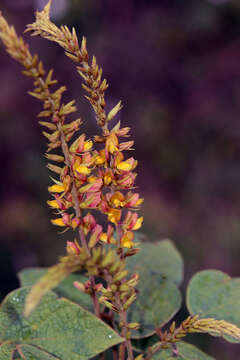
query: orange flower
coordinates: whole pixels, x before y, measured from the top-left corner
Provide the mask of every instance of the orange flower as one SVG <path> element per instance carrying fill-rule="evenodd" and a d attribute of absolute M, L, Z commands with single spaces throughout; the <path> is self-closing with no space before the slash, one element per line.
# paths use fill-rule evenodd
<path fill-rule="evenodd" d="M 126 160 L 127 161 L 122 161 L 118 163 L 116 167 L 118 168 L 116 169 L 127 172 L 133 170 L 137 165 L 137 161 L 133 158 L 132 157 Z"/>
<path fill-rule="evenodd" d="M 100 240 L 103 242 L 107 243 L 116 244 L 116 240 L 113 236 L 114 230 L 112 226 L 110 225 L 108 225 L 107 229 L 107 233 L 102 233 L 100 237 Z"/>
<path fill-rule="evenodd" d="M 114 132 L 110 133 L 107 137 L 105 147 L 106 151 L 111 153 L 112 154 L 117 151 L 118 151 L 118 139 Z"/>
<path fill-rule="evenodd" d="M 108 221 L 113 222 L 111 223 L 117 224 L 119 221 L 121 217 L 121 210 L 116 209 L 112 208 L 111 208 L 108 213 Z"/>
<path fill-rule="evenodd" d="M 125 206 L 124 205 L 124 202 L 125 198 L 123 194 L 119 191 L 116 192 L 111 196 L 109 200 L 110 204 L 114 205 L 116 208 L 121 207 Z"/>
<path fill-rule="evenodd" d="M 128 248 L 132 248 L 134 244 L 133 242 L 134 236 L 133 232 L 132 231 L 128 231 L 122 236 L 121 241 L 121 245 L 124 247 Z"/>

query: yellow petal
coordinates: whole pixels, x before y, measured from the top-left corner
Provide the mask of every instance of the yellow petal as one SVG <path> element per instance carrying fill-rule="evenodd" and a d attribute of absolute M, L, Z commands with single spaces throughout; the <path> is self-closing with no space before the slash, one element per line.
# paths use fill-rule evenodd
<path fill-rule="evenodd" d="M 113 154 L 114 152 L 118 150 L 118 148 L 111 142 L 110 141 L 108 148 L 109 152 Z"/>
<path fill-rule="evenodd" d="M 87 140 L 89 141 L 84 142 L 84 151 L 88 151 L 92 148 L 93 142 L 91 140 Z"/>
<path fill-rule="evenodd" d="M 132 165 L 130 164 L 126 161 L 124 161 L 120 162 L 118 165 L 117 163 L 117 168 L 118 170 L 129 171 L 132 169 Z"/>
<path fill-rule="evenodd" d="M 121 245 L 124 247 L 128 248 L 132 248 L 133 244 L 134 235 L 132 231 L 127 231 L 121 239 Z"/>
<path fill-rule="evenodd" d="M 100 237 L 100 240 L 106 243 L 107 243 L 107 234 L 106 233 L 102 233 Z"/>
<path fill-rule="evenodd" d="M 88 181 L 89 183 L 93 183 L 96 182 L 96 181 L 98 178 L 94 176 L 90 176 L 89 178 L 88 176 Z"/>
<path fill-rule="evenodd" d="M 142 204 L 144 200 L 145 199 L 141 198 L 136 202 L 135 206 L 138 206 Z"/>
<path fill-rule="evenodd" d="M 54 208 L 59 209 L 59 206 L 56 200 L 51 200 L 47 201 L 47 203 L 50 207 Z"/>
<path fill-rule="evenodd" d="M 101 165 L 105 162 L 105 158 L 101 156 L 97 155 L 99 156 L 96 156 L 95 160 L 95 164 L 97 165 Z"/>
<path fill-rule="evenodd" d="M 59 185 L 55 184 L 53 185 L 49 187 L 48 186 L 48 191 L 50 192 L 59 193 L 63 192 L 65 189 L 63 185 Z"/>
<path fill-rule="evenodd" d="M 63 221 L 62 218 L 55 218 L 57 219 L 52 219 L 51 221 L 53 225 L 62 226 L 60 227 L 65 227 L 66 226 Z"/>
<path fill-rule="evenodd" d="M 141 217 L 137 219 L 136 223 L 132 229 L 133 230 L 137 230 L 142 226 L 143 218 L 144 217 Z"/>
<path fill-rule="evenodd" d="M 87 175 L 91 173 L 91 171 L 87 166 L 80 164 L 82 165 L 80 165 L 76 167 L 76 171 L 80 173 L 80 174 Z"/>
<path fill-rule="evenodd" d="M 105 176 L 104 174 L 104 183 L 105 185 L 109 185 L 110 184 L 112 180 L 112 176 L 110 174 L 106 174 Z"/>
<path fill-rule="evenodd" d="M 121 243 L 122 246 L 126 248 L 132 248 L 133 245 L 132 242 L 126 239 L 127 240 L 123 240 Z"/>
<path fill-rule="evenodd" d="M 113 223 L 118 223 L 119 219 L 120 221 L 121 215 L 121 211 L 117 209 L 111 209 L 108 213 L 108 220 L 112 222 Z"/>

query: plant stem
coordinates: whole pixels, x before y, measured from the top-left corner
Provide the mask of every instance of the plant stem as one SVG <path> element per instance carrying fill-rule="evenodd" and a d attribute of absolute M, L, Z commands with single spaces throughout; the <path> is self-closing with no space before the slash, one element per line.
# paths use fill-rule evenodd
<path fill-rule="evenodd" d="M 113 360 L 118 360 L 118 353 L 117 348 L 115 345 L 112 349 Z"/>
<path fill-rule="evenodd" d="M 119 310 L 119 314 L 120 322 L 122 322 L 122 327 L 121 336 L 125 338 L 125 342 L 120 345 L 119 352 L 119 358 L 120 360 L 124 360 L 125 356 L 125 346 L 127 349 L 128 355 L 128 359 L 130 360 L 134 360 L 133 351 L 132 349 L 131 340 L 127 338 L 128 327 L 126 326 L 128 325 L 127 320 L 127 311 L 122 309 L 122 305 L 120 299 L 119 294 L 116 294 L 116 302 L 118 306 Z"/>
<path fill-rule="evenodd" d="M 94 276 L 91 276 L 90 279 L 91 283 L 92 293 L 91 295 L 94 307 L 94 311 L 96 316 L 101 319 L 100 311 L 100 307 L 98 299 L 96 295 L 96 292 L 94 288 L 95 286 L 95 281 Z"/>
<path fill-rule="evenodd" d="M 126 311 L 123 311 L 119 313 L 121 323 L 122 321 L 123 323 L 123 325 L 121 335 L 126 339 L 125 341 L 125 345 L 127 349 L 128 355 L 128 359 L 130 360 L 134 360 L 133 352 L 132 348 L 131 341 L 130 339 L 127 339 L 127 330 L 128 332 L 127 323 L 127 315 Z"/>

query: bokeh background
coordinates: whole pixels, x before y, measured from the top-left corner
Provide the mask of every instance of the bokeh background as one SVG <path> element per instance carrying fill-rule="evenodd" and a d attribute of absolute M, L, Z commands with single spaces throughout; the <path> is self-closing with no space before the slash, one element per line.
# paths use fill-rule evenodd
<path fill-rule="evenodd" d="M 121 99 L 124 105 L 120 117 L 123 125 L 131 127 L 136 149 L 135 157 L 139 160 L 137 184 L 146 201 L 142 212 L 145 218 L 143 230 L 152 240 L 167 237 L 173 239 L 185 259 L 185 286 L 195 271 L 210 268 L 222 269 L 232 276 L 240 276 L 240 40 L 240 0 L 53 0 L 52 16 L 55 22 L 75 26 L 79 34 L 87 36 L 89 53 L 96 55 L 110 84 L 107 94 L 108 110 Z M 64 244 L 70 233 L 59 236 L 49 222 L 50 212 L 46 205 L 49 177 L 44 156 L 45 141 L 40 132 L 36 117 L 42 105 L 26 93 L 32 88 L 31 80 L 22 76 L 19 65 L 9 58 L 0 44 L 0 126 L 1 196 L 0 229 L 1 237 L 0 266 L 0 298 L 18 285 L 16 272 L 26 266 L 46 266 L 55 263 L 58 256 L 64 252 Z M 27 33 L 25 37 L 34 51 L 40 54 L 47 68 L 53 67 L 60 84 L 67 84 L 68 90 L 66 101 L 75 97 L 81 116 L 84 120 L 83 131 L 92 135 L 96 128 L 93 113 L 82 95 L 81 80 L 70 60 L 65 57 L 61 48 L 44 40 L 32 38 Z M 23 32 L 27 23 L 33 22 L 33 12 L 45 6 L 46 0 L 1 0 L 1 9 L 9 22 L 14 24 L 18 32 Z M 202 336 L 200 346 L 218 359 L 238 358 L 240 345 L 229 345 L 218 339 L 207 340 Z"/>

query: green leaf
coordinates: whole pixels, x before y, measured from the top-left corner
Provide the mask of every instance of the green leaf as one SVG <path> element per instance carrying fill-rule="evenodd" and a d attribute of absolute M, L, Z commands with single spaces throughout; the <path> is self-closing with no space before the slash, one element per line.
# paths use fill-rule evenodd
<path fill-rule="evenodd" d="M 185 342 L 180 342 L 175 345 L 175 350 L 171 349 L 161 350 L 162 351 L 156 353 L 152 358 L 154 360 L 176 360 L 174 359 L 183 360 L 214 360 L 214 358 L 206 354 L 202 351 L 193 345 Z"/>
<path fill-rule="evenodd" d="M 4 343 L 0 345 L 0 359 L 3 360 L 8 360 L 12 359 L 12 355 L 13 351 L 12 345 L 8 343 Z"/>
<path fill-rule="evenodd" d="M 76 289 L 73 285 L 73 281 L 85 282 L 87 278 L 80 274 L 75 273 L 71 274 L 58 285 L 53 291 L 60 296 L 68 299 L 79 304 L 88 310 L 92 312 L 94 311 L 92 301 L 90 296 Z M 31 286 L 35 284 L 38 280 L 48 272 L 48 268 L 29 268 L 23 270 L 19 272 L 18 276 L 20 281 L 21 286 Z"/>
<path fill-rule="evenodd" d="M 19 354 L 19 349 L 28 353 L 27 359 L 31 359 L 31 356 L 35 360 L 37 355 L 41 359 L 51 360 L 55 358 L 63 360 L 83 360 L 91 358 L 104 351 L 110 347 L 121 342 L 123 339 L 106 324 L 95 316 L 78 305 L 73 303 L 67 299 L 57 297 L 56 293 L 50 292 L 45 295 L 39 305 L 27 319 L 23 317 L 24 304 L 26 297 L 30 290 L 29 286 L 14 291 L 7 296 L 3 302 L 0 309 L 0 342 L 11 341 L 12 350 L 16 350 Z M 39 353 L 37 350 L 41 351 L 43 354 Z M 10 360 L 10 356 L 5 359 Z"/>
<path fill-rule="evenodd" d="M 139 286 L 137 287 L 139 291 L 136 301 L 133 303 L 128 312 L 128 316 L 129 322 L 138 322 L 142 326 L 137 330 L 132 332 L 133 336 L 136 337 L 148 336 L 152 334 L 157 327 L 161 327 L 173 317 L 180 308 L 181 304 L 181 294 L 177 287 L 173 282 L 165 280 L 154 275 L 151 278 L 145 277 L 145 281 L 141 281 Z"/>
<path fill-rule="evenodd" d="M 24 345 L 18 345 L 18 351 L 20 351 L 25 357 L 25 359 L 30 360 L 61 360 L 60 358 L 55 356 L 36 347 L 35 346 L 23 344 Z"/>
<path fill-rule="evenodd" d="M 187 291 L 187 305 L 189 312 L 193 315 L 199 315 L 200 318 L 214 318 L 218 320 L 224 320 L 240 327 L 240 278 L 233 279 L 229 275 L 217 270 L 207 270 L 196 273 L 190 281 Z M 228 336 L 224 336 L 225 339 L 231 342 L 237 342 Z"/>
<path fill-rule="evenodd" d="M 136 300 L 129 309 L 129 321 L 134 322 L 138 322 L 141 326 L 139 330 L 131 332 L 135 338 L 145 336 L 151 335 L 156 327 L 162 326 L 170 320 L 174 316 L 181 306 L 181 295 L 177 287 L 181 283 L 183 276 L 183 263 L 180 254 L 170 240 L 164 240 L 155 243 L 143 242 L 143 240 L 140 244 L 141 251 L 133 257 L 127 259 L 127 268 L 131 273 L 138 272 L 140 277 L 137 288 L 139 292 Z M 137 240 L 139 240 L 140 234 L 138 234 Z"/>
<path fill-rule="evenodd" d="M 153 275 L 157 275 L 163 279 L 169 280 L 174 282 L 178 285 L 180 285 L 183 279 L 183 262 L 182 258 L 180 254 L 174 245 L 170 240 L 165 240 L 156 242 L 153 243 L 141 241 L 140 245 L 141 251 L 137 254 L 127 259 L 127 267 L 130 271 L 134 272 L 138 272 L 143 281 L 147 281 L 144 277 L 147 273 L 149 280 Z M 136 240 L 138 240 L 140 234 L 138 234 Z"/>

